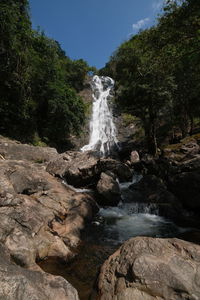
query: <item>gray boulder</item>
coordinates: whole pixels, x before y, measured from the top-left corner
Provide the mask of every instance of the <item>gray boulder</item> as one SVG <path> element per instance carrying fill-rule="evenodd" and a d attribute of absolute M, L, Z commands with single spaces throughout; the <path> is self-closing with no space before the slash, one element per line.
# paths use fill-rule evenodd
<path fill-rule="evenodd" d="M 99 300 L 125 300 L 129 299 L 140 300 L 195 300 L 200 299 L 200 246 L 191 243 L 176 239 L 162 239 L 143 237 L 139 237 L 128 240 L 102 265 L 98 281 Z"/>
<path fill-rule="evenodd" d="M 34 146 L 26 144 L 23 144 L 17 141 L 11 140 L 7 138 L 0 136 L 0 159 L 21 160 L 26 160 L 34 162 L 42 163 L 47 162 L 55 158 L 58 154 L 57 150 L 55 148 Z"/>
<path fill-rule="evenodd" d="M 77 291 L 72 287 L 72 285 L 63 278 L 58 276 L 54 276 L 41 271 L 39 268 L 35 270 L 30 270 L 22 268 L 13 263 L 10 259 L 8 255 L 6 255 L 6 250 L 0 243 L 0 299 L 9 300 L 73 300 L 77 300 L 79 299 Z"/>
<path fill-rule="evenodd" d="M 125 164 L 117 160 L 111 159 L 112 158 L 108 158 L 106 159 L 102 159 L 100 160 L 98 165 L 101 172 L 110 171 L 115 174 L 116 174 L 120 182 L 124 182 L 129 181 L 132 177 L 132 173 L 129 167 Z"/>
<path fill-rule="evenodd" d="M 99 175 L 98 163 L 99 159 L 96 155 L 90 152 L 80 152 L 67 152 L 60 155 L 54 160 L 50 162 L 47 166 L 47 170 L 50 174 L 64 178 L 67 182 L 67 183 L 72 185 L 76 187 L 81 187 L 90 184 L 94 183 L 98 179 Z"/>
<path fill-rule="evenodd" d="M 112 159 L 100 159 L 96 153 L 91 151 L 85 152 L 80 152 L 67 152 L 60 155 L 54 160 L 50 162 L 47 166 L 47 170 L 50 174 L 64 178 L 67 182 L 67 183 L 72 185 L 76 187 L 82 187 L 88 185 L 92 185 L 97 183 L 99 179 L 102 172 L 109 171 L 113 172 L 118 177 L 120 181 L 126 181 L 131 178 L 132 174 L 128 166 L 124 164 L 119 161 Z"/>
<path fill-rule="evenodd" d="M 109 206 L 117 206 L 117 205 L 121 199 L 121 196 L 119 184 L 114 177 L 115 176 L 110 176 L 110 172 L 109 171 L 109 175 L 105 173 L 101 173 L 101 176 L 99 181 L 97 185 L 97 190 L 100 196 L 101 196 L 100 199 L 99 204 Z"/>
<path fill-rule="evenodd" d="M 140 158 L 138 152 L 136 151 L 132 151 L 130 156 L 130 160 L 131 164 L 135 164 L 139 162 L 140 162 Z"/>

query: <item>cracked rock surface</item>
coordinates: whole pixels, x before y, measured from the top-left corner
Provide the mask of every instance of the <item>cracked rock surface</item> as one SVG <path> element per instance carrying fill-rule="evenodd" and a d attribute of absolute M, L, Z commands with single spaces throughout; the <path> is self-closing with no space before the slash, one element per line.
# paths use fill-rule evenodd
<path fill-rule="evenodd" d="M 78 298 L 76 291 L 67 281 L 62 278 L 55 278 L 51 275 L 42 272 L 35 261 L 50 257 L 58 257 L 64 260 L 70 260 L 74 255 L 74 250 L 80 242 L 80 232 L 84 227 L 85 221 L 91 219 L 93 215 L 98 209 L 94 200 L 88 193 L 78 193 L 62 183 L 62 181 L 46 172 L 46 162 L 57 155 L 55 149 L 47 148 L 43 148 L 20 144 L 20 143 L 3 139 L 0 137 L 0 221 L 0 270 L 1 274 L 0 283 L 0 298 L 5 299 L 35 299 L 68 299 L 72 300 Z M 24 296 L 17 296 L 17 291 L 22 289 L 22 285 L 24 290 Z M 6 268 L 2 258 L 6 254 Z"/>
<path fill-rule="evenodd" d="M 78 300 L 79 298 L 76 290 L 72 287 L 73 286 L 60 276 L 54 276 L 38 270 L 29 270 L 21 267 L 13 263 L 10 259 L 9 254 L 5 248 L 1 244 L 0 246 L 0 299 L 13 300 L 50 300 Z"/>
<path fill-rule="evenodd" d="M 126 242 L 112 255 L 106 260 L 101 269 L 98 282 L 99 299 L 102 300 L 164 300 L 196 300 L 200 299 L 200 246 L 177 239 L 164 239 L 144 237 L 131 238 Z"/>

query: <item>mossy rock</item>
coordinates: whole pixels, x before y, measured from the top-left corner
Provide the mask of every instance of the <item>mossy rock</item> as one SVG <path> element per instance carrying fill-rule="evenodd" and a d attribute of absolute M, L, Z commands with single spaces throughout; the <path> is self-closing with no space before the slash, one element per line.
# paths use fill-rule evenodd
<path fill-rule="evenodd" d="M 200 133 L 190 136 L 189 136 L 181 140 L 180 143 L 175 144 L 171 144 L 166 146 L 162 149 L 165 157 L 170 158 L 177 161 L 181 161 L 186 158 L 188 154 L 192 154 L 196 154 L 194 153 L 192 153 L 192 147 L 189 147 L 190 143 L 191 145 L 193 144 L 197 149 L 197 153 L 199 148 L 198 146 L 200 143 Z M 191 153 L 190 153 L 190 149 L 191 149 Z M 188 148 L 188 152 L 187 150 Z"/>

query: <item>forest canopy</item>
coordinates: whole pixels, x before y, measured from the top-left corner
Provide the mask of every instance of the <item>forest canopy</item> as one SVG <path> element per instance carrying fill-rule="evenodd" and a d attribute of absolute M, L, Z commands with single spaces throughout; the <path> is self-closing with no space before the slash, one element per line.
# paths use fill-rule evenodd
<path fill-rule="evenodd" d="M 179 131 L 183 137 L 193 132 L 196 121 L 199 121 L 200 115 L 200 1 L 191 0 L 169 1 L 165 1 L 165 4 L 162 14 L 160 15 L 156 26 L 150 28 L 140 32 L 129 40 L 120 45 L 104 68 L 100 70 L 100 74 L 112 76 L 116 81 L 116 100 L 122 110 L 140 118 L 145 134 L 147 145 L 151 153 L 155 154 L 157 150 L 157 143 L 159 143 L 163 134 L 170 136 L 172 141 L 175 137 L 175 133 Z"/>
<path fill-rule="evenodd" d="M 85 111 L 84 104 L 78 93 L 83 88 L 85 77 L 91 69 L 84 60 L 71 60 L 62 49 L 58 42 L 47 37 L 44 32 L 33 30 L 31 25 L 28 0 L 0 0 L 0 34 L 1 38 L 0 43 L 0 134 L 9 136 L 20 140 L 37 144 L 44 142 L 48 144 L 56 145 L 67 139 L 71 133 L 79 133 L 85 118 Z"/>

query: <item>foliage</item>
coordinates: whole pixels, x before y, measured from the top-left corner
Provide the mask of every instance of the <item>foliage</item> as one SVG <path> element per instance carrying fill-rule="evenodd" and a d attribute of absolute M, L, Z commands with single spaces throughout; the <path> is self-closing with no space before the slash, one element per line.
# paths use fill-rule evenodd
<path fill-rule="evenodd" d="M 29 14 L 28 0 L 1 0 L 0 5 L 0 33 L 1 37 L 0 48 L 0 133 L 6 135 L 26 141 L 35 143 L 35 135 L 42 145 L 43 142 L 57 145 L 67 138 L 72 133 L 79 133 L 80 127 L 84 120 L 85 110 L 83 102 L 78 93 L 84 86 L 85 77 L 89 71 L 93 71 L 93 68 L 89 67 L 87 63 L 81 59 L 73 61 L 65 55 L 58 42 L 46 37 L 43 32 L 32 30 Z"/>
<path fill-rule="evenodd" d="M 139 121 L 138 120 L 135 116 L 134 116 L 130 114 L 126 113 L 123 113 L 122 115 L 123 125 L 126 127 Z"/>
<path fill-rule="evenodd" d="M 157 25 L 134 36 L 120 46 L 103 69 L 99 71 L 100 75 L 106 73 L 113 77 L 116 81 L 116 94 L 118 103 L 122 108 L 124 112 L 131 113 L 141 119 L 145 132 L 147 144 L 150 152 L 155 154 L 157 150 L 157 137 L 161 126 L 166 128 L 173 133 L 173 128 L 180 128 L 183 137 L 193 130 L 194 119 L 200 116 L 200 103 L 199 99 L 200 95 L 200 2 L 193 0 L 172 1 L 170 0 L 166 4 L 163 10 L 163 14 L 159 17 Z"/>

